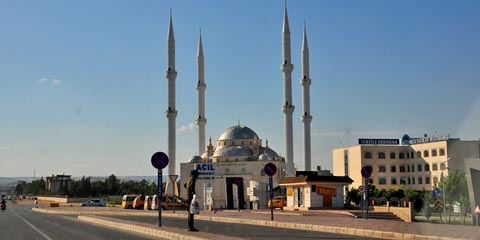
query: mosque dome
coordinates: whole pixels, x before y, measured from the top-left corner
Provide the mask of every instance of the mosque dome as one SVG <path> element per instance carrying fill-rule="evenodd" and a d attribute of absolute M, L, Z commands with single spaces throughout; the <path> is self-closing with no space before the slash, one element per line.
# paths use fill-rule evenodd
<path fill-rule="evenodd" d="M 270 158 L 271 157 L 279 157 L 279 156 L 275 151 L 268 147 L 260 147 L 259 150 L 259 154 L 268 154 Z"/>
<path fill-rule="evenodd" d="M 259 139 L 259 138 L 255 132 L 251 129 L 245 126 L 241 125 L 236 125 L 238 126 L 233 126 L 225 130 L 220 136 L 218 140 L 224 140 L 243 139 L 252 139 L 256 138 Z"/>
<path fill-rule="evenodd" d="M 409 145 L 409 141 L 412 139 L 408 136 L 410 135 L 404 134 L 401 140 L 401 144 L 404 145 Z"/>
<path fill-rule="evenodd" d="M 272 157 L 268 154 L 260 154 L 259 158 L 258 156 L 259 161 L 267 161 L 272 160 Z"/>
<path fill-rule="evenodd" d="M 225 157 L 242 156 L 249 157 L 247 156 L 252 156 L 253 154 L 252 150 L 250 148 L 241 146 L 229 146 L 227 147 L 223 147 L 219 149 L 216 150 L 213 156 L 214 157 Z"/>
<path fill-rule="evenodd" d="M 202 158 L 200 156 L 196 155 L 194 156 L 193 156 L 189 159 L 189 163 L 198 163 L 202 162 Z"/>

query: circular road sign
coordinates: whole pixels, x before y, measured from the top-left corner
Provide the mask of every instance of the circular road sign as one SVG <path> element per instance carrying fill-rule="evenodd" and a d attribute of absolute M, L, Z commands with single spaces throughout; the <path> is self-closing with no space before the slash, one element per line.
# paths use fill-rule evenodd
<path fill-rule="evenodd" d="M 361 187 L 360 185 L 358 189 L 359 191 L 359 192 L 363 194 L 365 191 L 365 186 L 361 185 Z"/>
<path fill-rule="evenodd" d="M 152 156 L 151 161 L 152 166 L 160 170 L 164 168 L 168 165 L 169 161 L 169 159 L 167 155 L 165 153 L 161 152 L 157 152 Z"/>
<path fill-rule="evenodd" d="M 264 167 L 264 171 L 266 175 L 271 176 L 272 176 L 276 174 L 277 168 L 275 164 L 271 163 L 267 163 Z"/>
<path fill-rule="evenodd" d="M 374 169 L 370 166 L 364 166 L 363 168 L 362 166 L 361 173 L 364 178 L 370 178 L 371 174 L 373 170 Z"/>

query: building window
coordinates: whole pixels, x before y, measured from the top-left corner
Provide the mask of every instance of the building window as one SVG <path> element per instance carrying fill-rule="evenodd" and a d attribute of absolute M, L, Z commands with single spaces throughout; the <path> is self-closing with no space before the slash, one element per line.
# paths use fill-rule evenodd
<path fill-rule="evenodd" d="M 395 152 L 391 152 L 390 155 L 390 159 L 396 159 L 396 153 Z"/>
<path fill-rule="evenodd" d="M 385 159 L 386 157 L 384 152 L 379 152 L 378 155 L 378 159 Z"/>
<path fill-rule="evenodd" d="M 364 154 L 364 158 L 367 159 L 372 159 L 372 153 L 370 152 L 365 152 Z"/>
<path fill-rule="evenodd" d="M 437 184 L 438 182 L 438 177 L 434 176 L 436 177 L 433 177 L 433 184 Z"/>
<path fill-rule="evenodd" d="M 424 168 L 425 170 L 423 171 L 430 171 L 430 167 L 428 163 L 427 163 L 423 166 L 426 166 Z"/>
<path fill-rule="evenodd" d="M 422 164 L 418 164 L 417 167 L 417 171 L 421 172 L 422 170 Z"/>
<path fill-rule="evenodd" d="M 406 179 L 405 178 L 401 178 L 400 181 L 400 185 L 406 185 Z"/>
<path fill-rule="evenodd" d="M 379 185 L 386 185 L 386 178 L 384 177 L 379 177 L 378 182 L 379 180 Z"/>
<path fill-rule="evenodd" d="M 441 163 L 440 166 L 440 170 L 445 170 L 446 168 L 446 167 L 445 163 Z"/>
<path fill-rule="evenodd" d="M 396 172 L 396 167 L 397 166 L 393 165 L 392 164 L 390 172 Z"/>
<path fill-rule="evenodd" d="M 420 175 L 420 177 L 418 177 L 418 184 L 423 184 L 423 179 Z"/>
<path fill-rule="evenodd" d="M 423 153 L 424 158 L 425 157 L 429 157 L 429 153 L 428 150 L 424 150 Z"/>
<path fill-rule="evenodd" d="M 411 172 L 415 172 L 415 168 L 413 164 L 411 167 Z"/>
<path fill-rule="evenodd" d="M 439 164 L 435 163 L 433 164 L 432 165 L 432 171 L 437 171 L 438 169 L 438 165 Z"/>
<path fill-rule="evenodd" d="M 445 154 L 445 149 L 441 148 L 440 147 L 439 154 L 440 156 L 444 156 Z"/>
<path fill-rule="evenodd" d="M 406 159 L 410 159 L 410 155 L 408 151 L 406 153 Z"/>
<path fill-rule="evenodd" d="M 437 150 L 435 149 L 433 149 L 431 155 L 432 153 L 432 157 L 438 156 L 437 155 Z"/>
<path fill-rule="evenodd" d="M 407 178 L 407 184 L 410 185 L 411 183 L 411 179 L 409 178 Z"/>
<path fill-rule="evenodd" d="M 408 165 L 407 168 L 407 172 L 410 172 L 411 168 L 410 170 L 410 165 Z"/>
<path fill-rule="evenodd" d="M 411 151 L 413 152 L 410 152 L 410 156 L 412 156 L 409 158 L 414 159 L 415 158 L 414 154 L 415 156 L 415 152 Z"/>
<path fill-rule="evenodd" d="M 400 166 L 400 172 L 405 172 L 405 166 Z"/>
<path fill-rule="evenodd" d="M 417 154 L 417 158 L 421 158 L 422 156 L 421 155 L 421 151 L 417 151 L 416 154 Z"/>
<path fill-rule="evenodd" d="M 415 177 L 412 177 L 411 180 L 413 185 L 415 185 Z"/>
<path fill-rule="evenodd" d="M 405 159 L 405 155 L 402 151 L 400 154 L 399 152 L 399 159 Z"/>
<path fill-rule="evenodd" d="M 377 171 L 382 172 L 386 172 L 386 167 L 384 166 L 379 166 L 378 168 L 379 170 Z"/>
<path fill-rule="evenodd" d="M 348 164 L 349 160 L 348 162 L 348 150 L 344 150 L 344 172 L 345 176 L 348 176 L 349 171 Z"/>
<path fill-rule="evenodd" d="M 397 183 L 397 178 L 395 177 L 391 177 L 391 185 L 396 185 Z"/>
<path fill-rule="evenodd" d="M 426 176 L 428 177 L 425 177 L 425 184 L 430 184 L 430 177 Z"/>

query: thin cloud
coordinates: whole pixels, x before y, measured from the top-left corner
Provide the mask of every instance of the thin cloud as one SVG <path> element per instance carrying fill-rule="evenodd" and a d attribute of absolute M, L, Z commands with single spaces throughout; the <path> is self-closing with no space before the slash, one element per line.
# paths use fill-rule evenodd
<path fill-rule="evenodd" d="M 48 81 L 49 79 L 45 77 L 41 78 L 34 81 L 38 83 L 43 83 Z"/>
<path fill-rule="evenodd" d="M 52 84 L 57 85 L 61 84 L 63 82 L 59 79 L 54 79 L 56 78 L 52 79 Z"/>
<path fill-rule="evenodd" d="M 190 124 L 182 126 L 178 128 L 177 127 L 177 132 L 186 132 L 184 133 L 194 132 L 195 128 L 196 130 L 196 125 L 194 123 L 190 123 Z"/>

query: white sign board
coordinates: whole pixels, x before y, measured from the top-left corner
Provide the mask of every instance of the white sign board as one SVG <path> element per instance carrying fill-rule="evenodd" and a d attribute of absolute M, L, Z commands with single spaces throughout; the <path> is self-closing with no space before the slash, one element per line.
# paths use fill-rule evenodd
<path fill-rule="evenodd" d="M 213 196 L 212 198 L 213 188 L 211 187 L 207 187 L 205 188 L 206 196 L 206 204 L 209 205 L 213 205 Z"/>

